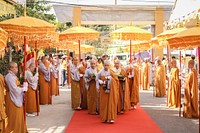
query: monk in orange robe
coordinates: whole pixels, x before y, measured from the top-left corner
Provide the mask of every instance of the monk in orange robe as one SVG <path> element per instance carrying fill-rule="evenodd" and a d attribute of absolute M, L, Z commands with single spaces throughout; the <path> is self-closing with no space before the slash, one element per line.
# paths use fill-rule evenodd
<path fill-rule="evenodd" d="M 119 91 L 118 88 L 119 85 L 118 78 L 115 74 L 110 68 L 109 70 L 110 63 L 108 60 L 104 60 L 104 69 L 100 70 L 96 77 L 96 84 L 97 90 L 100 96 L 100 112 L 99 110 L 101 120 L 105 122 L 113 123 L 117 116 L 117 107 Z"/>
<path fill-rule="evenodd" d="M 128 81 L 127 76 L 125 69 L 121 66 L 120 67 L 120 62 L 117 58 L 115 61 L 114 59 L 114 68 L 112 69 L 118 77 L 119 87 L 119 95 L 118 99 L 117 110 L 118 114 L 124 113 L 125 110 L 125 112 L 128 111 L 130 108 L 130 93 Z"/>
<path fill-rule="evenodd" d="M 194 68 L 195 64 L 194 60 L 190 60 L 188 63 L 188 68 L 191 70 L 188 75 L 185 81 L 185 88 L 184 103 L 184 107 L 183 116 L 187 118 L 199 118 L 199 114 L 198 99 L 198 93 L 199 95 L 198 88 L 198 77 L 197 70 Z"/>
<path fill-rule="evenodd" d="M 72 109 L 78 110 L 82 109 L 81 106 L 81 98 L 80 83 L 80 77 L 82 77 L 84 76 L 80 74 L 79 71 L 78 61 L 78 57 L 74 57 L 72 61 L 73 64 L 70 65 L 71 82 L 71 99 Z"/>
<path fill-rule="evenodd" d="M 51 82 L 51 88 L 52 94 L 50 95 L 58 95 L 59 94 L 59 90 L 57 89 L 59 89 L 58 84 L 58 70 L 56 66 L 55 67 L 55 62 L 56 61 L 52 60 L 51 65 L 51 79 L 50 84 Z"/>
<path fill-rule="evenodd" d="M 10 62 L 9 65 L 9 69 L 8 73 L 5 77 L 6 87 L 6 96 L 5 100 L 6 106 L 6 113 L 8 117 L 7 121 L 8 123 L 7 127 L 6 125 L 5 133 L 27 133 L 27 130 L 24 116 L 23 101 L 24 91 L 27 91 L 28 89 L 28 83 L 26 82 L 24 82 L 23 87 L 20 87 L 20 83 L 16 75 L 18 72 L 18 67 L 16 63 L 14 62 Z"/>
<path fill-rule="evenodd" d="M 168 107 L 172 107 L 175 108 L 180 107 L 181 101 L 180 81 L 179 76 L 179 69 L 178 69 L 176 64 L 176 60 L 174 60 L 176 59 L 172 60 L 171 65 L 172 69 L 171 67 L 170 78 L 169 82 L 168 97 Z"/>
<path fill-rule="evenodd" d="M 87 102 L 88 110 L 88 114 L 93 114 L 91 115 L 98 114 L 98 109 L 97 111 L 98 107 L 97 108 L 98 104 L 98 95 L 96 87 L 96 80 L 95 80 L 97 72 L 96 62 L 95 60 L 91 60 L 90 65 L 90 66 L 86 71 L 84 76 L 86 84 L 85 83 L 85 87 L 87 90 Z"/>
<path fill-rule="evenodd" d="M 137 103 L 139 103 L 139 67 L 136 63 L 133 67 L 134 75 L 133 85 L 132 86 L 131 97 L 130 101 L 131 99 L 130 103 L 131 101 L 131 105 L 135 110 L 136 108 Z"/>
<path fill-rule="evenodd" d="M 85 85 L 85 81 L 83 77 L 84 76 L 80 77 L 80 82 L 81 96 L 81 108 L 83 109 L 87 109 L 87 91 Z M 86 74 L 85 73 L 85 71 L 87 67 L 87 63 L 84 61 L 82 61 L 82 63 L 80 67 L 79 68 L 79 73 L 82 75 Z"/>
<path fill-rule="evenodd" d="M 28 85 L 28 90 L 26 96 L 26 112 L 30 114 L 34 113 L 35 112 L 39 112 L 39 95 L 37 91 L 38 81 L 38 74 L 37 72 L 34 76 L 33 73 L 35 68 L 35 64 L 33 63 L 31 63 L 27 71 L 26 72 L 26 78 L 28 82 L 29 86 Z"/>
<path fill-rule="evenodd" d="M 39 70 L 38 68 L 39 75 L 39 79 L 40 91 L 40 95 L 38 96 L 40 96 L 39 100 L 40 98 L 40 104 L 51 104 L 50 86 L 50 67 L 49 67 L 50 65 L 45 56 L 43 56 L 41 60 L 41 62 L 39 66 L 38 65 Z"/>
<path fill-rule="evenodd" d="M 0 74 L 0 133 L 4 133 L 5 131 L 5 127 L 6 125 L 5 120 L 7 116 L 6 117 L 5 106 L 5 81 L 3 75 Z"/>
<path fill-rule="evenodd" d="M 148 63 L 148 59 L 145 59 L 144 64 L 143 62 L 142 76 L 141 74 L 142 82 L 142 86 L 143 90 L 149 90 L 150 86 L 150 64 Z"/>
<path fill-rule="evenodd" d="M 158 59 L 157 62 L 156 70 L 155 71 L 155 84 L 154 82 L 156 90 L 155 95 L 157 97 L 162 97 L 166 95 L 166 78 L 165 65 L 163 64 L 162 63 L 160 59 Z"/>

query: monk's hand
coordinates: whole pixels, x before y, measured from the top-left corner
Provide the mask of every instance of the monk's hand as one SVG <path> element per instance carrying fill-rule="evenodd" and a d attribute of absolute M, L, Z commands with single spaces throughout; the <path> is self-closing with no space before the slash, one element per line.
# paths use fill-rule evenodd
<path fill-rule="evenodd" d="M 25 91 L 25 93 L 28 89 L 28 84 L 29 83 L 25 82 L 23 84 L 23 91 Z"/>
<path fill-rule="evenodd" d="M 101 84 L 105 83 L 101 80 L 98 80 L 99 84 L 103 85 Z"/>
<path fill-rule="evenodd" d="M 80 77 L 83 77 L 83 74 L 79 74 Z"/>

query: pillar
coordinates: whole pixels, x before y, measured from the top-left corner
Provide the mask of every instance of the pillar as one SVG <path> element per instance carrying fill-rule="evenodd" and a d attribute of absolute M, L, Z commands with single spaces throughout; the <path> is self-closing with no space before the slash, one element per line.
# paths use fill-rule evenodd
<path fill-rule="evenodd" d="M 161 7 L 156 7 L 155 14 L 155 36 L 163 32 L 163 27 L 164 19 L 164 15 L 163 8 Z M 156 48 L 155 51 L 155 57 L 159 56 L 160 57 L 162 58 L 163 56 L 163 48 Z"/>
<path fill-rule="evenodd" d="M 81 7 L 74 7 L 73 10 L 73 26 L 80 26 L 81 24 Z"/>

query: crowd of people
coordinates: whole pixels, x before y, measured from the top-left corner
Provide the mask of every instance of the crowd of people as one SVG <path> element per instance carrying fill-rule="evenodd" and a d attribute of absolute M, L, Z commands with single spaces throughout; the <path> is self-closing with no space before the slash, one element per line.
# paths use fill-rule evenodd
<path fill-rule="evenodd" d="M 60 83 L 64 88 L 66 81 L 71 84 L 71 105 L 72 109 L 77 110 L 87 109 L 89 115 L 100 115 L 101 122 L 110 123 L 114 123 L 118 114 L 119 115 L 125 113 L 131 110 L 135 110 L 137 105 L 139 102 L 139 90 L 150 90 L 150 85 L 151 75 L 153 75 L 153 92 L 156 97 L 163 97 L 167 95 L 167 106 L 175 108 L 181 107 L 180 75 L 185 78 L 185 82 L 184 107 L 183 116 L 187 118 L 199 118 L 198 105 L 198 80 L 198 74 L 195 66 L 195 62 L 192 58 L 188 63 L 188 74 L 181 75 L 177 66 L 176 59 L 172 59 L 170 65 L 158 57 L 155 62 L 150 62 L 148 58 L 143 60 L 134 58 L 131 62 L 127 60 L 127 65 L 123 66 L 116 56 L 111 60 L 109 60 L 109 55 L 105 53 L 98 59 L 94 56 L 79 61 L 79 57 L 70 58 L 66 56 L 62 56 L 62 62 L 56 55 L 55 57 L 49 56 L 50 57 L 44 56 L 38 62 L 38 64 L 32 63 L 30 64 L 25 72 L 25 81 L 22 86 L 17 78 L 18 66 L 16 62 L 10 62 L 8 74 L 4 77 L 0 74 L 0 132 L 11 133 L 9 132 L 18 133 L 26 133 L 27 131 L 25 119 L 26 116 L 35 115 L 40 112 L 40 105 L 52 104 L 52 96 L 55 95 L 55 96 L 59 95 L 59 87 Z M 167 80 L 169 84 L 167 86 L 166 82 Z M 62 80 L 58 78 L 62 76 Z"/>

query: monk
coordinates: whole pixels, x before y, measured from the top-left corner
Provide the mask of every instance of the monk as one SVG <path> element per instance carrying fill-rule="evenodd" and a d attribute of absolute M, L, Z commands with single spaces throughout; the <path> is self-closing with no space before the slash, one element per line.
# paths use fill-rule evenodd
<path fill-rule="evenodd" d="M 9 65 L 9 69 L 8 73 L 5 77 L 6 87 L 6 97 L 5 101 L 6 105 L 6 113 L 8 117 L 7 122 L 8 120 L 8 124 L 5 130 L 5 133 L 11 133 L 9 132 L 18 133 L 26 133 L 27 131 L 24 115 L 23 105 L 23 101 L 24 91 L 26 92 L 28 89 L 28 83 L 26 82 L 23 83 L 23 87 L 20 87 L 20 83 L 16 75 L 18 72 L 18 65 L 14 62 L 10 62 Z"/>
<path fill-rule="evenodd" d="M 100 97 L 100 112 L 99 110 L 101 120 L 105 122 L 114 123 L 115 118 L 116 120 L 117 112 L 117 106 L 119 91 L 117 86 L 119 85 L 118 78 L 110 68 L 110 64 L 109 60 L 104 60 L 104 69 L 103 69 L 97 74 L 96 78 L 96 82 L 97 92 L 99 93 Z"/>
<path fill-rule="evenodd" d="M 55 64 L 55 62 L 56 61 L 52 60 L 51 65 L 51 82 L 50 80 L 52 93 L 51 95 L 58 95 L 59 93 L 59 92 L 58 88 L 59 90 L 58 85 L 58 70 Z"/>
<path fill-rule="evenodd" d="M 39 74 L 39 78 L 40 90 L 40 104 L 48 104 L 52 103 L 50 101 L 51 98 L 50 93 L 50 68 L 47 62 L 47 60 L 45 56 L 43 56 L 41 60 L 41 62 L 39 66 L 38 65 L 39 71 L 38 69 Z"/>
<path fill-rule="evenodd" d="M 142 80 L 142 86 L 143 90 L 149 90 L 150 86 L 150 64 L 148 63 L 148 59 L 145 59 L 143 65 L 142 74 L 142 78 L 141 76 Z"/>
<path fill-rule="evenodd" d="M 87 109 L 87 91 L 85 87 L 85 81 L 83 77 L 84 76 L 80 77 L 80 84 L 81 98 L 81 108 L 83 109 Z M 80 65 L 79 68 L 79 73 L 82 75 L 84 75 L 87 68 L 87 63 L 83 60 Z"/>
<path fill-rule="evenodd" d="M 127 76 L 125 69 L 121 66 L 120 67 L 120 62 L 117 58 L 115 61 L 114 59 L 114 68 L 112 69 L 114 72 L 118 77 L 119 87 L 118 85 L 119 89 L 118 89 L 119 91 L 118 93 L 119 97 L 118 97 L 117 112 L 118 114 L 122 114 L 130 109 L 130 94 L 129 87 L 128 83 Z M 117 87 L 116 85 L 115 87 Z"/>
<path fill-rule="evenodd" d="M 155 86 L 156 90 L 155 95 L 157 97 L 162 97 L 166 95 L 166 78 L 165 65 L 163 64 L 162 63 L 160 59 L 158 59 L 157 62 L 157 64 L 155 72 Z"/>
<path fill-rule="evenodd" d="M 79 73 L 78 61 L 78 57 L 74 57 L 74 59 L 72 61 L 73 64 L 70 66 L 71 80 L 71 99 L 72 109 L 77 110 L 83 109 L 81 107 L 81 100 L 80 85 L 80 77 L 82 77 L 84 76 Z"/>
<path fill-rule="evenodd" d="M 88 114 L 93 114 L 91 115 L 98 114 L 97 110 L 98 108 L 97 106 L 98 102 L 97 104 L 98 100 L 98 95 L 96 87 L 96 80 L 95 80 L 97 72 L 96 63 L 96 61 L 95 60 L 91 60 L 90 62 L 90 66 L 86 71 L 84 76 L 86 84 L 85 83 L 85 87 L 87 90 L 87 102 L 88 110 Z"/>
<path fill-rule="evenodd" d="M 199 118 L 199 114 L 198 101 L 198 77 L 197 70 L 195 68 L 195 62 L 194 60 L 190 60 L 188 63 L 188 67 L 190 70 L 190 71 L 185 81 L 185 89 L 184 102 L 184 106 L 183 117 L 188 118 Z"/>
<path fill-rule="evenodd" d="M 171 63 L 171 67 L 172 67 L 171 69 L 169 82 L 168 97 L 168 107 L 170 107 L 175 108 L 180 107 L 181 101 L 180 101 L 181 99 L 180 88 L 181 90 L 180 86 L 179 73 L 179 69 L 178 69 L 176 64 L 177 64 L 175 59 L 173 59 Z"/>
<path fill-rule="evenodd" d="M 133 66 L 134 77 L 133 78 L 133 83 L 131 87 L 131 94 L 130 97 L 131 95 L 130 99 L 131 105 L 132 108 L 130 109 L 136 109 L 136 106 L 139 102 L 139 67 L 137 63 L 135 62 Z"/>
<path fill-rule="evenodd" d="M 5 127 L 6 125 L 5 120 L 7 116 L 6 117 L 5 102 L 5 81 L 3 75 L 0 74 L 0 133 L 4 133 L 5 131 Z"/>
<path fill-rule="evenodd" d="M 35 64 L 33 63 L 32 62 L 29 66 L 29 67 L 25 74 L 26 76 L 26 78 L 28 82 L 28 90 L 26 96 L 26 112 L 29 114 L 31 114 L 35 112 L 39 112 L 39 96 L 37 91 L 36 91 L 38 84 L 38 74 L 37 72 L 34 76 L 33 73 L 35 69 Z"/>

